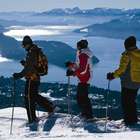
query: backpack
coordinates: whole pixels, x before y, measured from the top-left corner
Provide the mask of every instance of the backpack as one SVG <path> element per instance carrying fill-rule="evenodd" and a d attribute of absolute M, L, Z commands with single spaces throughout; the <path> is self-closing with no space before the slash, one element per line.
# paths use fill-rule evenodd
<path fill-rule="evenodd" d="M 40 76 L 43 76 L 48 74 L 48 61 L 47 56 L 43 53 L 41 49 L 40 50 L 38 54 L 38 62 L 37 71 Z"/>

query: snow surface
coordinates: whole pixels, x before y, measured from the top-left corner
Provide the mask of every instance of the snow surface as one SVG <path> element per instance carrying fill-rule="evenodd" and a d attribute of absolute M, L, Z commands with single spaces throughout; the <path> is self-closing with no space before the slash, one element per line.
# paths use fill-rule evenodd
<path fill-rule="evenodd" d="M 45 117 L 40 117 L 40 122 L 32 125 L 27 125 L 27 120 L 26 111 L 24 108 L 16 107 L 15 110 L 13 126 L 13 134 L 11 135 L 9 134 L 10 130 L 10 122 L 12 109 L 11 108 L 1 109 L 0 112 L 0 140 L 32 140 L 30 139 L 39 140 L 43 139 L 48 140 L 46 139 L 53 140 L 113 140 L 133 140 L 131 139 L 139 140 L 140 138 L 140 126 L 139 129 L 132 129 L 123 127 L 119 128 L 115 128 L 115 126 L 111 125 L 113 123 L 107 123 L 107 126 L 108 130 L 106 134 L 105 129 L 105 120 L 97 121 L 99 122 L 89 123 L 82 121 L 78 116 L 74 116 L 71 123 L 71 118 L 69 114 L 64 114 L 56 113 L 53 115 L 48 119 Z M 38 112 L 36 113 L 40 115 L 38 116 L 44 116 L 44 113 L 45 112 Z M 114 121 L 115 123 L 116 124 L 121 122 L 121 120 L 117 120 L 119 121 Z M 48 114 L 46 113 L 45 113 L 46 116 Z"/>

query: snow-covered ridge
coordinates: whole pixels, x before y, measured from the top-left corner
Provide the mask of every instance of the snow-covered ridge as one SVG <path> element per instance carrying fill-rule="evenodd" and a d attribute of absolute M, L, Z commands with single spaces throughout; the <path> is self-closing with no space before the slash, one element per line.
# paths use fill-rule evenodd
<path fill-rule="evenodd" d="M 103 15 L 101 16 L 108 15 L 118 15 L 135 14 L 139 14 L 140 12 L 140 8 L 138 9 L 128 9 L 122 8 L 124 9 L 110 8 L 102 7 L 90 9 L 81 9 L 78 7 L 75 7 L 71 8 L 55 8 L 51 10 L 47 10 L 42 12 L 29 12 L 31 11 L 23 12 L 16 11 L 10 12 L 0 12 L 0 14 L 4 15 L 5 16 L 9 16 L 9 14 L 13 16 L 17 16 L 22 15 L 22 17 L 28 16 L 43 15 L 79 15 L 77 14 L 84 15 Z"/>
<path fill-rule="evenodd" d="M 38 14 L 37 12 L 37 15 L 100 15 L 104 16 L 115 15 L 117 16 L 129 14 L 135 14 L 140 13 L 140 9 L 120 9 L 106 8 L 102 8 L 86 9 L 80 9 L 79 7 L 76 7 L 72 8 L 64 8 L 66 9 L 59 8 L 53 9 L 49 11 L 45 11 Z"/>
<path fill-rule="evenodd" d="M 49 118 L 44 117 L 40 117 L 43 119 L 40 119 L 39 123 L 34 124 L 30 125 L 26 125 L 27 119 L 26 113 L 25 109 L 17 107 L 16 106 L 15 110 L 12 135 L 9 134 L 10 130 L 10 126 L 11 114 L 12 108 L 1 109 L 0 112 L 0 139 L 3 140 L 26 140 L 35 139 L 33 140 L 50 139 L 56 140 L 58 139 L 65 140 L 69 139 L 74 140 L 91 140 L 89 139 L 96 140 L 112 140 L 112 138 L 115 140 L 133 140 L 131 139 L 139 140 L 140 134 L 138 129 L 136 130 L 132 130 L 128 128 L 123 127 L 119 129 L 116 128 L 108 122 L 107 125 L 108 130 L 106 134 L 105 131 L 105 121 L 102 120 L 94 123 L 88 123 L 84 121 L 81 120 L 78 116 L 74 116 L 71 123 L 71 118 L 69 114 L 64 114 L 56 113 Z M 42 112 L 38 112 L 39 116 L 41 116 L 45 114 Z M 122 120 L 119 120 L 114 123 L 118 123 Z"/>

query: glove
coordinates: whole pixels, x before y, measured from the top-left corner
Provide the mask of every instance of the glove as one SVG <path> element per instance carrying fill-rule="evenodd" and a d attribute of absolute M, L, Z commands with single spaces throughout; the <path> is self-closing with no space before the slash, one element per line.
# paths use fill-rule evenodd
<path fill-rule="evenodd" d="M 14 72 L 13 77 L 15 80 L 17 79 L 20 79 L 21 77 L 20 78 L 20 73 L 15 73 Z"/>
<path fill-rule="evenodd" d="M 22 66 L 23 65 L 24 67 L 25 63 L 25 60 L 21 60 L 20 62 Z"/>
<path fill-rule="evenodd" d="M 114 75 L 115 74 L 110 72 L 108 73 L 107 74 L 107 79 L 110 80 L 111 80 L 115 79 Z"/>
<path fill-rule="evenodd" d="M 70 67 L 73 63 L 70 61 L 68 61 L 65 63 L 65 67 Z"/>
<path fill-rule="evenodd" d="M 74 71 L 73 71 L 69 69 L 68 69 L 66 73 L 66 76 L 73 76 L 74 75 Z"/>

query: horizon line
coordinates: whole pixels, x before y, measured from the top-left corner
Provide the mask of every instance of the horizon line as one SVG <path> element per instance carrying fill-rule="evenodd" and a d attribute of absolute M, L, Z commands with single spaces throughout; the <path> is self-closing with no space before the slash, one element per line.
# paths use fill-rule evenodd
<path fill-rule="evenodd" d="M 87 10 L 100 9 L 113 9 L 124 10 L 128 11 L 126 10 L 135 10 L 140 9 L 140 8 L 121 8 L 107 7 L 101 7 L 87 8 L 81 8 L 77 6 L 73 7 L 68 7 L 64 8 L 62 7 L 58 7 L 46 10 L 26 10 L 28 11 L 20 10 L 16 10 L 2 11 L 0 9 L 0 13 L 4 13 L 15 12 L 42 12 L 51 11 L 55 9 L 61 9 L 65 10 L 66 9 L 70 9 L 79 8 L 81 10 Z"/>

